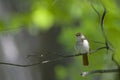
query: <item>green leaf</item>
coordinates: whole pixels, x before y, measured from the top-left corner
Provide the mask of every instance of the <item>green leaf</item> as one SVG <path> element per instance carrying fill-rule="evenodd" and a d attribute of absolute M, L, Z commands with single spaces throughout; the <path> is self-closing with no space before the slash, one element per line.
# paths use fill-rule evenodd
<path fill-rule="evenodd" d="M 47 30 L 52 27 L 52 26 L 54 22 L 54 17 L 50 11 L 48 11 L 48 9 L 42 7 L 38 7 L 40 8 L 35 9 L 32 15 L 33 23 L 38 27 L 43 30 Z"/>

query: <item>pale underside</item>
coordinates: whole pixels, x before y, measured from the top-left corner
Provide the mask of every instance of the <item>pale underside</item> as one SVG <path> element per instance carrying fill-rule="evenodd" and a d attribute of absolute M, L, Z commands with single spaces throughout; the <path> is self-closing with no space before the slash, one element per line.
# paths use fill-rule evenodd
<path fill-rule="evenodd" d="M 75 48 L 78 54 L 79 53 L 84 54 L 89 53 L 89 44 L 87 40 L 82 40 L 84 41 L 77 41 L 76 43 L 76 47 Z"/>

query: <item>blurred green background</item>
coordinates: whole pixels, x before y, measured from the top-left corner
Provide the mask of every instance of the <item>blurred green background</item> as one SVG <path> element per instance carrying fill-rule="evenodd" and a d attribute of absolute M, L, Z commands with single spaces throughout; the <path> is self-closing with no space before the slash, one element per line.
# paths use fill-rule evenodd
<path fill-rule="evenodd" d="M 81 56 L 53 62 L 46 64 L 42 65 L 38 71 L 43 72 L 40 74 L 36 74 L 42 76 L 42 78 L 34 78 L 35 76 L 30 80 L 118 80 L 120 79 L 120 75 L 115 73 L 99 74 L 90 75 L 85 77 L 83 77 L 79 74 L 83 71 L 88 71 L 100 69 L 109 69 L 118 68 L 120 64 L 120 21 L 120 4 L 119 6 L 120 2 L 119 0 L 0 0 L 1 7 L 0 10 L 0 26 L 1 38 L 6 35 L 10 34 L 16 38 L 17 38 L 17 42 L 21 45 L 18 45 L 18 49 L 20 48 L 19 46 L 23 47 L 28 47 L 28 53 L 24 48 L 20 50 L 23 51 L 28 54 L 26 54 L 21 57 L 24 57 L 30 54 L 29 49 L 33 50 L 32 54 L 36 53 L 37 55 L 41 54 L 41 50 L 46 50 L 44 51 L 46 52 L 42 52 L 42 55 L 46 55 L 44 59 L 47 60 L 56 58 L 56 56 L 52 54 L 52 53 L 56 52 L 57 54 L 66 55 L 76 54 L 75 49 L 74 51 L 75 39 L 75 35 L 78 31 L 84 34 L 88 40 L 101 41 L 99 42 L 104 42 L 104 39 L 101 30 L 100 25 L 100 21 L 98 16 L 95 12 L 91 6 L 91 2 L 93 4 L 97 11 L 99 11 L 102 16 L 103 11 L 103 7 L 102 4 L 104 4 L 107 10 L 107 14 L 106 14 L 104 23 L 105 27 L 104 27 L 106 35 L 113 45 L 115 50 L 113 54 L 110 50 L 108 55 L 105 49 L 97 52 L 93 54 L 89 55 L 89 59 L 90 65 L 86 67 L 82 65 L 82 61 Z M 99 47 L 104 46 L 101 44 L 95 43 L 91 41 L 89 41 L 90 43 L 91 50 L 94 50 Z M 37 61 L 38 61 L 38 59 L 32 58 L 32 62 Z M 20 80 L 15 78 L 16 79 L 3 79 L 6 80 Z M 20 37 L 21 33 L 24 37 Z M 33 47 L 35 46 L 38 45 L 35 49 Z M 51 51 L 50 52 L 46 54 L 47 51 Z M 24 80 L 28 80 L 27 78 L 25 79 L 21 79 Z M 24 61 L 20 63 L 24 63 L 26 61 Z M 30 46 L 27 44 L 31 44 Z"/>

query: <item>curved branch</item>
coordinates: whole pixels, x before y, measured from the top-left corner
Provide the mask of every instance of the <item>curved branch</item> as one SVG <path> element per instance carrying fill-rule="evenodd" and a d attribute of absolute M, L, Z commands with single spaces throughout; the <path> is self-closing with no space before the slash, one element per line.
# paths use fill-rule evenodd
<path fill-rule="evenodd" d="M 108 52 L 108 50 L 115 51 L 113 49 L 113 45 L 111 43 L 108 39 L 105 33 L 104 28 L 104 20 L 107 12 L 105 6 L 103 4 L 104 10 L 104 11 L 101 18 L 101 31 L 102 29 L 103 36 L 105 40 L 105 44 L 107 48 L 106 47 L 107 50 L 107 54 Z"/>
<path fill-rule="evenodd" d="M 100 19 L 100 24 L 102 33 L 105 40 L 104 44 L 106 45 L 107 52 L 108 54 L 108 50 L 114 51 L 113 48 L 113 46 L 108 39 L 105 33 L 104 28 L 104 20 L 107 12 L 105 7 L 102 3 L 102 5 L 104 9 L 104 10 L 101 17 L 100 18 L 100 13 L 96 10 L 94 6 L 91 4 L 91 6 L 93 9 L 97 14 Z"/>
<path fill-rule="evenodd" d="M 98 15 L 98 16 L 100 20 L 100 14 L 97 10 L 93 5 L 91 2 L 91 6 L 97 15 Z"/>

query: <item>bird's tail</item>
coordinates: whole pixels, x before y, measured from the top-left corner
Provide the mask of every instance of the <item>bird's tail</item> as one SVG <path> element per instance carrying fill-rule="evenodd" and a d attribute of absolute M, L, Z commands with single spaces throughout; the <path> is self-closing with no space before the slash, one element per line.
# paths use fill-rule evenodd
<path fill-rule="evenodd" d="M 88 56 L 87 54 L 83 54 L 83 64 L 84 66 L 88 66 L 89 65 Z"/>

